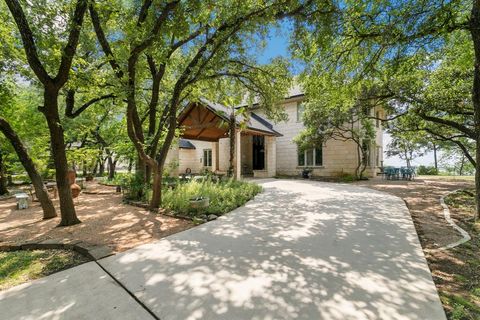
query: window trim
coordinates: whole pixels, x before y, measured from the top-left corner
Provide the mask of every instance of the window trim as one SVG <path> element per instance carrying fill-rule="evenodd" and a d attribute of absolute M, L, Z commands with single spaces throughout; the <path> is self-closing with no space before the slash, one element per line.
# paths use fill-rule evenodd
<path fill-rule="evenodd" d="M 307 149 L 303 151 L 303 160 L 304 164 L 302 166 L 300 163 L 300 157 L 301 153 L 297 150 L 297 167 L 302 168 L 310 168 L 308 167 L 315 168 L 320 168 L 324 167 L 323 146 L 320 147 L 312 148 Z M 308 166 L 307 161 L 307 153 L 308 151 L 312 151 L 312 160 L 313 164 Z M 321 151 L 321 163 L 317 164 L 316 154 L 318 153 L 316 151 L 317 149 Z"/>
<path fill-rule="evenodd" d="M 206 167 L 212 167 L 213 162 L 212 157 L 212 149 L 203 149 L 203 166 Z"/>
<path fill-rule="evenodd" d="M 303 103 L 303 101 L 298 101 L 296 107 L 296 122 L 298 123 L 303 122 L 303 116 L 305 109 Z M 299 110 L 300 112 L 300 107 L 302 107 L 303 105 L 303 109 L 300 114 Z"/>

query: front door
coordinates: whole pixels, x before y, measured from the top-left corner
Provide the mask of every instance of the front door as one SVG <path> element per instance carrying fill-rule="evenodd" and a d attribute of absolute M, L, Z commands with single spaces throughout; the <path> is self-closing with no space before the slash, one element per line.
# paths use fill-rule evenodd
<path fill-rule="evenodd" d="M 265 149 L 264 136 L 253 136 L 253 160 L 252 167 L 253 165 L 253 170 L 264 170 L 265 168 Z"/>

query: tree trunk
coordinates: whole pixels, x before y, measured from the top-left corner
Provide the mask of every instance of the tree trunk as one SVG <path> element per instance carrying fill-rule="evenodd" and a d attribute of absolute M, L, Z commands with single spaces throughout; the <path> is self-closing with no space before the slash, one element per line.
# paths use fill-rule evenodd
<path fill-rule="evenodd" d="M 150 183 L 152 179 L 152 175 L 153 171 L 151 167 L 149 165 L 145 165 L 144 177 L 145 183 L 150 184 Z"/>
<path fill-rule="evenodd" d="M 161 203 L 162 190 L 163 166 L 159 166 L 159 167 L 156 171 L 155 170 L 153 175 L 152 194 L 152 198 L 150 204 L 151 211 L 159 208 Z"/>
<path fill-rule="evenodd" d="M 146 165 L 144 160 L 138 155 L 137 158 L 136 166 L 135 170 L 135 174 L 137 177 L 138 181 L 143 181 L 147 186 L 146 175 Z M 137 194 L 137 199 L 139 200 L 143 198 L 144 194 L 144 190 L 140 189 Z M 150 182 L 149 180 L 148 183 Z"/>
<path fill-rule="evenodd" d="M 108 180 L 113 180 L 115 176 L 116 161 L 113 160 L 112 156 L 109 156 L 107 160 L 108 162 Z"/>
<path fill-rule="evenodd" d="M 463 174 L 464 167 L 465 161 L 465 156 L 463 153 L 462 155 L 459 171 L 459 175 L 462 176 Z"/>
<path fill-rule="evenodd" d="M 434 162 L 435 171 L 438 173 L 438 168 L 437 151 L 437 146 L 434 142 L 433 146 Z"/>
<path fill-rule="evenodd" d="M 99 169 L 98 174 L 100 177 L 104 177 L 103 176 L 105 172 L 105 163 L 102 157 L 98 160 L 98 167 Z"/>
<path fill-rule="evenodd" d="M 129 158 L 128 163 L 128 173 L 131 173 L 133 166 L 133 158 Z"/>
<path fill-rule="evenodd" d="M 83 175 L 84 179 L 86 177 L 88 173 L 87 170 L 87 164 L 85 160 L 82 163 L 82 167 Z"/>
<path fill-rule="evenodd" d="M 57 216 L 55 209 L 46 189 L 40 174 L 38 172 L 24 145 L 18 136 L 11 127 L 9 123 L 0 117 L 0 129 L 10 142 L 15 150 L 20 160 L 31 180 L 37 197 L 43 209 L 43 219 L 49 219 Z"/>
<path fill-rule="evenodd" d="M 229 127 L 229 144 L 230 142 L 229 151 L 229 163 L 228 176 L 233 177 L 235 177 L 235 171 L 234 173 L 235 168 L 234 164 L 235 158 L 235 142 L 236 144 L 235 137 L 235 125 L 236 127 L 234 111 L 233 110 L 230 116 Z"/>
<path fill-rule="evenodd" d="M 358 181 L 360 178 L 360 169 L 362 164 L 361 153 L 361 146 L 359 142 L 355 141 L 355 142 L 357 145 L 357 166 L 355 170 L 355 177 Z"/>
<path fill-rule="evenodd" d="M 0 195 L 4 195 L 8 193 L 7 185 L 7 181 L 5 165 L 3 155 L 3 153 L 0 149 Z"/>
<path fill-rule="evenodd" d="M 472 92 L 472 100 L 474 108 L 474 120 L 476 144 L 476 167 L 475 176 L 476 198 L 476 211 L 474 217 L 476 221 L 480 215 L 480 0 L 473 0 L 470 23 L 470 28 L 474 49 L 475 55 L 474 78 Z"/>
<path fill-rule="evenodd" d="M 42 111 L 46 118 L 50 133 L 52 154 L 56 171 L 56 180 L 59 197 L 61 216 L 60 226 L 68 226 L 77 224 L 81 222 L 77 217 L 74 205 L 70 186 L 67 175 L 68 173 L 68 164 L 66 154 L 66 148 L 64 138 L 64 131 L 60 119 L 58 109 L 58 90 L 50 90 L 46 87 L 44 94 L 44 105 Z"/>

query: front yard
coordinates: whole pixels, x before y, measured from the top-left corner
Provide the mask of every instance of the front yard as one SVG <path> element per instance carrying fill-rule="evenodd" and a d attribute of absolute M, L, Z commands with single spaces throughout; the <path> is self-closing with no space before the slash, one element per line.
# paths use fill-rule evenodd
<path fill-rule="evenodd" d="M 441 291 L 441 296 L 442 302 L 450 307 L 452 319 L 480 319 L 480 237 L 478 236 L 480 232 L 480 223 L 474 223 L 472 219 L 475 209 L 474 188 L 466 188 L 453 193 L 445 197 L 445 203 L 449 206 L 451 214 L 457 224 L 469 233 L 472 238 L 471 240 L 453 249 L 431 256 L 431 260 L 435 270 L 434 273 L 435 280 Z"/>
<path fill-rule="evenodd" d="M 86 257 L 74 251 L 64 250 L 27 250 L 23 251 L 0 252 L 0 290 L 4 290 L 17 285 L 75 266 L 89 261 Z"/>
<path fill-rule="evenodd" d="M 420 177 L 414 181 L 389 181 L 377 179 L 359 183 L 374 189 L 391 193 L 404 199 L 411 214 L 436 286 L 448 318 L 452 320 L 476 320 L 480 318 L 480 224 L 473 224 L 472 220 L 474 207 L 473 193 L 471 193 L 473 185 L 472 181 L 469 177 L 439 176 L 429 177 Z M 437 249 L 462 238 L 446 221 L 443 215 L 443 210 L 439 202 L 440 197 L 450 193 L 458 189 L 466 189 L 468 192 L 459 192 L 451 194 L 445 198 L 445 202 L 449 206 L 452 219 L 461 227 L 469 233 L 473 239 L 453 249 L 443 250 Z"/>
<path fill-rule="evenodd" d="M 0 246 L 11 245 L 33 241 L 38 242 L 51 239 L 66 241 L 73 241 L 78 240 L 88 243 L 108 246 L 115 252 L 121 252 L 139 245 L 156 240 L 192 227 L 194 224 L 191 220 L 174 217 L 175 213 L 191 218 L 200 215 L 222 215 L 245 203 L 261 191 L 261 187 L 252 183 L 229 181 L 215 183 L 208 180 L 204 182 L 191 182 L 180 184 L 174 189 L 165 188 L 164 193 L 164 209 L 157 213 L 153 213 L 145 209 L 123 203 L 122 195 L 115 192 L 116 188 L 95 183 L 89 184 L 84 192 L 75 200 L 77 213 L 82 223 L 74 226 L 57 228 L 59 218 L 47 220 L 42 220 L 42 211 L 40 206 L 37 202 L 31 203 L 30 209 L 22 210 L 16 210 L 15 199 L 11 199 L 0 201 Z M 191 210 L 189 206 L 189 199 L 200 196 L 210 198 L 210 204 L 205 210 Z M 59 213 L 58 199 L 54 201 Z"/>

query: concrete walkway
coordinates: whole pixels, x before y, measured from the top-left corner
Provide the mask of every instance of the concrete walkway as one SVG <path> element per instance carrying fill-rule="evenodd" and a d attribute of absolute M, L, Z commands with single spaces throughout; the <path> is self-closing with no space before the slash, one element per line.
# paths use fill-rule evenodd
<path fill-rule="evenodd" d="M 246 205 L 215 221 L 102 260 L 100 264 L 160 319 L 324 319 L 328 320 L 401 319 L 443 320 L 445 316 L 408 211 L 401 199 L 379 192 L 355 186 L 304 181 L 284 180 L 263 180 L 264 192 Z M 120 317 L 104 310 L 112 305 L 110 299 L 123 299 L 122 311 L 129 308 L 139 318 L 151 318 L 121 287 L 112 285 L 105 274 L 105 280 L 113 290 L 106 292 L 93 283 L 88 283 L 92 278 L 101 279 L 92 270 L 92 274 L 83 272 L 85 282 L 78 284 L 82 295 L 70 288 L 35 293 L 46 305 L 29 304 L 29 299 L 35 300 L 30 287 L 14 288 L 0 294 L 0 319 L 7 308 L 13 308 L 15 313 L 7 311 L 7 319 L 41 319 L 39 310 L 47 314 L 46 303 L 51 304 L 57 318 L 79 319 L 80 310 L 106 312 L 104 317 L 91 312 L 92 318 L 113 319 L 131 319 L 126 312 Z M 50 283 L 59 274 L 40 280 Z M 84 266 L 66 270 L 71 273 Z M 90 297 L 84 297 L 86 288 Z M 16 305 L 24 306 L 22 312 Z"/>

